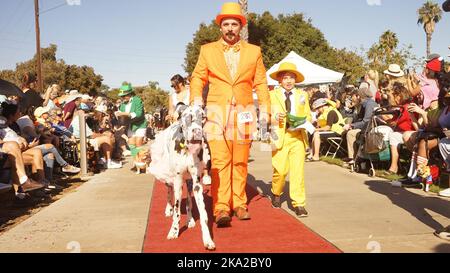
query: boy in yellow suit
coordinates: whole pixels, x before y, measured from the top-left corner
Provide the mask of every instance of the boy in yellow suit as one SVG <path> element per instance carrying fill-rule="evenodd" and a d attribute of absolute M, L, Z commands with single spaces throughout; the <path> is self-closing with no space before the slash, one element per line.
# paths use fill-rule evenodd
<path fill-rule="evenodd" d="M 281 199 L 280 197 L 283 193 L 286 177 L 289 172 L 290 180 L 290 196 L 295 213 L 299 217 L 307 217 L 308 213 L 305 208 L 306 204 L 306 200 L 304 174 L 304 169 L 306 150 L 308 143 L 307 133 L 304 129 L 300 129 L 291 128 L 287 114 L 298 117 L 302 117 L 311 123 L 311 112 L 307 93 L 295 87 L 295 85 L 304 81 L 304 75 L 297 70 L 296 65 L 291 63 L 282 63 L 278 71 L 270 75 L 272 79 L 277 80 L 281 86 L 270 93 L 272 110 L 273 124 L 275 124 L 277 138 L 274 142 L 275 146 L 272 156 L 273 172 L 272 189 L 273 197 L 272 204 L 274 208 L 281 208 Z"/>

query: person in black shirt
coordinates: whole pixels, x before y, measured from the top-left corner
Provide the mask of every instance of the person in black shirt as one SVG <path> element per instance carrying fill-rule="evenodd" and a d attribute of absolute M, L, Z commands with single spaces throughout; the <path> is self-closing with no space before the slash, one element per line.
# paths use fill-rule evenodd
<path fill-rule="evenodd" d="M 33 89 L 36 88 L 37 80 L 35 73 L 28 73 L 24 75 L 22 81 L 22 85 L 21 87 L 24 94 L 21 100 L 21 108 L 22 106 L 21 112 L 28 115 L 28 116 L 32 117 L 35 109 L 42 106 L 45 100 L 39 95 L 40 94 Z"/>

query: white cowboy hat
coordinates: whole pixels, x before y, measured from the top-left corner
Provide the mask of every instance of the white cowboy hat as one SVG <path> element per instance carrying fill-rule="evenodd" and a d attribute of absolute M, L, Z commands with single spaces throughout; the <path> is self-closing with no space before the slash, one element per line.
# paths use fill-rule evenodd
<path fill-rule="evenodd" d="M 100 105 L 96 107 L 95 110 L 96 111 L 100 112 L 107 115 L 108 113 L 107 111 L 108 109 L 106 105 Z"/>
<path fill-rule="evenodd" d="M 65 104 L 67 104 L 79 98 L 82 98 L 82 94 L 79 93 L 78 90 L 71 90 L 68 97 L 65 100 Z"/>
<path fill-rule="evenodd" d="M 400 65 L 396 64 L 390 64 L 388 70 L 387 70 L 384 71 L 384 74 L 390 75 L 394 77 L 403 77 L 405 74 L 403 70 L 401 69 Z"/>
<path fill-rule="evenodd" d="M 86 94 L 84 94 L 83 96 L 82 94 L 82 99 L 85 100 L 92 100 L 94 99 L 90 96 Z"/>

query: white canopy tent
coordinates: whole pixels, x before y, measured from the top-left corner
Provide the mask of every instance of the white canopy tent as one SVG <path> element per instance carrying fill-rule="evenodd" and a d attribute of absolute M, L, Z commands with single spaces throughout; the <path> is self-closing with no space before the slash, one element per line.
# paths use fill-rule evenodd
<path fill-rule="evenodd" d="M 301 85 L 321 84 L 332 83 L 337 83 L 341 81 L 344 75 L 343 73 L 339 73 L 325 68 L 311 62 L 302 57 L 293 51 L 292 51 L 281 62 L 273 66 L 267 73 L 268 85 L 273 86 L 279 85 L 278 82 L 270 78 L 270 75 L 278 70 L 280 64 L 284 62 L 290 62 L 296 64 L 297 68 L 305 77 L 305 81 Z"/>

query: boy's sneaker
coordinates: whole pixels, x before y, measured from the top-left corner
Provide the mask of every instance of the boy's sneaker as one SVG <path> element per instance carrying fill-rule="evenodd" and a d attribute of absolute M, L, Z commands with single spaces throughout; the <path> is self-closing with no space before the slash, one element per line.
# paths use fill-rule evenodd
<path fill-rule="evenodd" d="M 65 173 L 69 173 L 76 174 L 80 172 L 82 170 L 79 168 L 75 167 L 71 165 L 68 165 L 64 167 L 63 166 L 62 171 Z"/>
<path fill-rule="evenodd" d="M 273 208 L 280 209 L 281 207 L 281 197 L 279 196 L 273 196 L 272 201 L 272 206 Z"/>
<path fill-rule="evenodd" d="M 444 240 L 450 241 L 450 226 L 448 226 L 448 227 L 441 231 L 437 231 L 433 234 L 436 236 Z"/>
<path fill-rule="evenodd" d="M 445 197 L 449 197 L 450 199 L 450 188 L 445 190 L 444 190 L 440 192 L 439 191 L 439 196 Z"/>
<path fill-rule="evenodd" d="M 122 163 L 111 161 L 109 163 L 108 161 L 107 168 L 110 169 L 118 169 L 122 168 Z"/>
<path fill-rule="evenodd" d="M 295 207 L 294 210 L 295 214 L 296 212 L 297 217 L 302 218 L 308 217 L 308 213 L 304 207 Z"/>

